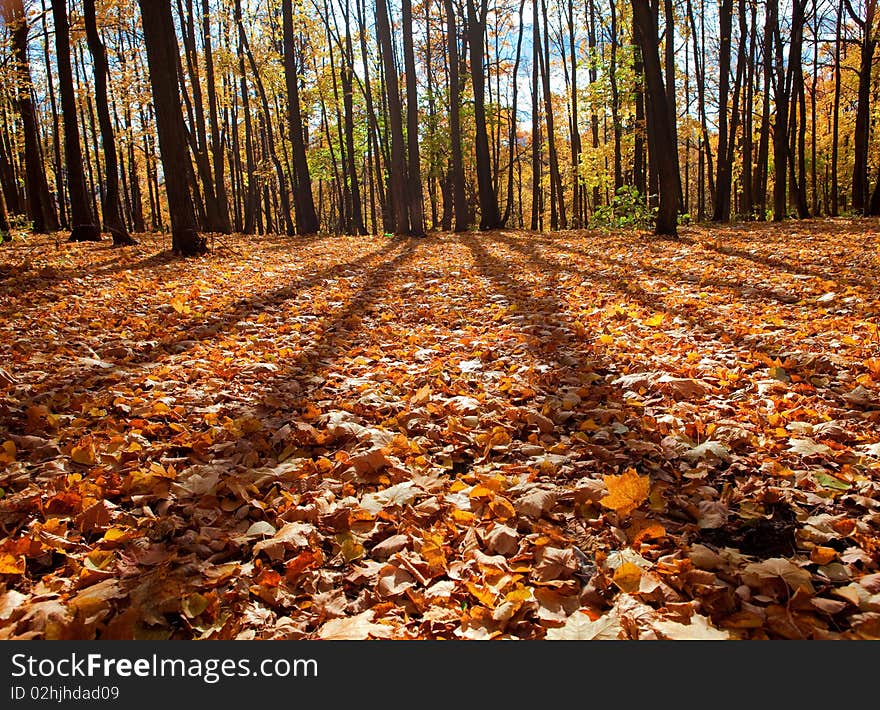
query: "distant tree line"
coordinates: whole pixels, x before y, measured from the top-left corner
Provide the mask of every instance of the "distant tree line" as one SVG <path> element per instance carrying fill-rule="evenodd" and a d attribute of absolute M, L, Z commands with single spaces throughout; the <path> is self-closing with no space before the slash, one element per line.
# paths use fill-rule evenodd
<path fill-rule="evenodd" d="M 311 235 L 321 233 L 424 235 L 429 231 L 510 228 L 557 230 L 588 227 L 638 209 L 650 215 L 658 233 L 674 234 L 682 219 L 726 221 L 880 213 L 880 163 L 875 119 L 880 79 L 873 70 L 877 52 L 877 0 L 468 0 L 141 0 L 3 0 L 0 9 L 0 232 L 27 223 L 37 232 L 69 230 L 71 240 L 98 240 L 105 231 L 118 246 L 135 243 L 132 234 L 171 228 L 174 250 L 187 255 L 204 252 L 207 233 Z"/>

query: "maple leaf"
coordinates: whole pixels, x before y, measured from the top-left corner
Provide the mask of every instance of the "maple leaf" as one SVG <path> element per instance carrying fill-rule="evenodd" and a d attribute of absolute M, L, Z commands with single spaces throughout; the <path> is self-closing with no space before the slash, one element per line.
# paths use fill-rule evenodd
<path fill-rule="evenodd" d="M 765 579 L 782 578 L 792 591 L 802 587 L 812 592 L 811 576 L 809 572 L 784 558 L 771 558 L 761 562 L 753 563 L 746 566 L 744 572 L 753 578 Z"/>
<path fill-rule="evenodd" d="M 688 625 L 673 621 L 659 621 L 654 623 L 653 627 L 662 637 L 672 640 L 725 640 L 730 638 L 730 632 L 717 629 L 710 624 L 708 618 L 694 613 Z"/>
<path fill-rule="evenodd" d="M 26 561 L 24 556 L 17 556 L 7 553 L 0 553 L 0 574 L 11 575 L 20 575 L 24 574 L 26 566 Z"/>
<path fill-rule="evenodd" d="M 371 637 L 382 638 L 388 638 L 391 634 L 391 628 L 373 622 L 374 614 L 373 610 L 368 610 L 354 616 L 330 620 L 323 624 L 318 631 L 318 637 L 324 640 L 363 640 Z"/>
<path fill-rule="evenodd" d="M 789 441 L 789 451 L 796 453 L 803 457 L 808 457 L 813 456 L 830 454 L 833 451 L 827 446 L 816 442 L 811 439 L 805 438 L 791 438 Z"/>
<path fill-rule="evenodd" d="M 619 619 L 611 614 L 604 615 L 595 620 L 591 620 L 587 614 L 579 611 L 571 615 L 562 627 L 550 629 L 544 637 L 548 640 L 615 640 L 619 638 L 622 631 Z"/>
<path fill-rule="evenodd" d="M 621 475 L 612 475 L 602 476 L 609 493 L 599 501 L 604 506 L 623 516 L 628 515 L 642 504 L 647 499 L 650 492 L 650 479 L 646 476 L 639 476 L 635 469 L 629 468 Z"/>

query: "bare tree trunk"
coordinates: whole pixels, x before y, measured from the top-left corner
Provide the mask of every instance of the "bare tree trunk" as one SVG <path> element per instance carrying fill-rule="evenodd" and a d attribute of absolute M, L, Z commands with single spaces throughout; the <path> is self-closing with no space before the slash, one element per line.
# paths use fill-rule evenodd
<path fill-rule="evenodd" d="M 242 26 L 241 35 L 244 41 L 244 49 L 249 62 L 263 110 L 264 119 L 265 149 L 275 167 L 286 234 L 292 236 L 295 232 L 291 213 L 289 196 L 286 179 L 282 164 L 277 155 L 271 121 L 271 114 L 267 95 L 245 32 Z"/>
<path fill-rule="evenodd" d="M 757 8 L 756 4 L 751 4 L 751 25 L 748 36 L 748 53 L 746 79 L 746 90 L 743 105 L 742 178 L 742 213 L 746 219 L 754 219 L 754 198 L 752 173 L 753 153 L 753 131 L 752 108 L 754 92 L 755 68 L 756 18 Z M 741 32 L 746 32 L 746 0 L 740 0 L 740 20 Z"/>
<path fill-rule="evenodd" d="M 615 0 L 609 0 L 610 10 L 610 23 L 611 39 L 609 75 L 611 94 L 611 114 L 614 143 L 613 152 L 614 180 L 614 194 L 623 186 L 621 144 L 622 137 L 620 119 L 620 103 L 617 72 L 617 54 L 619 45 L 617 8 Z"/>
<path fill-rule="evenodd" d="M 345 33 L 345 44 L 342 71 L 342 82 L 345 125 L 344 129 L 346 153 L 346 173 L 350 192 L 351 206 L 350 225 L 352 233 L 362 235 L 367 233 L 364 223 L 360 189 L 356 164 L 354 137 L 354 112 L 353 97 L 354 75 L 354 55 L 351 37 L 350 14 L 350 7 L 349 0 L 345 0 L 344 9 Z"/>
<path fill-rule="evenodd" d="M 209 11 L 208 0 L 202 0 L 202 33 L 206 73 L 211 139 L 211 151 L 213 163 L 213 176 L 218 216 L 218 231 L 229 234 L 232 230 L 229 209 L 229 201 L 226 189 L 223 145 L 220 130 L 213 51 L 210 24 L 211 20 Z"/>
<path fill-rule="evenodd" d="M 531 87 L 532 101 L 532 161 L 532 193 L 530 227 L 533 231 L 543 228 L 542 213 L 543 209 L 542 190 L 541 131 L 541 120 L 539 94 L 539 84 L 540 44 L 536 39 L 541 31 L 538 22 L 539 15 L 537 2 L 533 0 L 532 26 L 533 30 L 532 73 L 532 83 Z"/>
<path fill-rule="evenodd" d="M 242 18 L 241 0 L 234 0 L 234 22 L 238 32 L 238 63 L 240 90 L 245 127 L 246 179 L 244 187 L 244 223 L 242 231 L 246 234 L 254 234 L 256 227 L 258 204 L 258 178 L 256 168 L 252 121 L 244 50 L 244 26 Z"/>
<path fill-rule="evenodd" d="M 638 27 L 645 72 L 647 107 L 647 124 L 649 133 L 653 133 L 659 188 L 659 204 L 655 232 L 660 235 L 676 235 L 677 230 L 679 182 L 676 170 L 677 161 L 672 154 L 674 150 L 666 91 L 663 81 L 657 40 L 658 32 L 654 15 L 647 0 L 631 0 L 635 21 Z"/>
<path fill-rule="evenodd" d="M 384 63 L 385 93 L 387 101 L 391 136 L 391 159 L 389 167 L 394 232 L 401 235 L 411 234 L 409 221 L 410 211 L 407 186 L 408 182 L 402 119 L 403 113 L 399 90 L 398 76 L 392 45 L 390 23 L 386 0 L 376 0 L 376 29 Z"/>
<path fill-rule="evenodd" d="M 61 227 L 65 229 L 69 227 L 66 214 L 63 161 L 60 143 L 62 134 L 59 119 L 55 94 L 53 74 L 49 51 L 49 34 L 48 29 L 46 0 L 41 0 L 41 6 L 42 10 L 41 21 L 43 32 L 44 57 L 46 73 L 46 80 L 51 109 L 53 130 L 52 135 L 53 153 L 55 176 L 56 200 Z"/>
<path fill-rule="evenodd" d="M 520 64 L 522 43 L 524 31 L 523 14 L 525 0 L 520 0 L 518 15 L 519 19 L 519 25 L 515 59 L 512 78 L 512 98 L 511 102 L 508 141 L 508 158 L 507 195 L 504 213 L 501 220 L 502 225 L 506 225 L 509 220 L 514 199 L 514 172 L 516 157 L 517 124 L 518 74 Z"/>
<path fill-rule="evenodd" d="M 71 230 L 70 241 L 100 241 L 101 235 L 90 204 L 83 168 L 83 158 L 79 135 L 70 48 L 70 33 L 65 0 L 51 0 L 55 28 L 56 54 L 64 131 L 65 158 L 70 199 L 71 219 Z"/>
<path fill-rule="evenodd" d="M 407 117 L 407 151 L 408 155 L 407 174 L 408 182 L 407 187 L 409 208 L 410 234 L 418 237 L 425 236 L 422 181 L 421 176 L 421 161 L 419 147 L 419 128 L 418 101 L 413 40 L 413 26 L 411 0 L 402 0 L 402 34 L 405 74 Z"/>
<path fill-rule="evenodd" d="M 49 191 L 48 184 L 41 156 L 38 119 L 31 95 L 32 82 L 28 54 L 28 26 L 22 0 L 8 0 L 0 4 L 5 24 L 9 28 L 15 65 L 15 104 L 21 117 L 24 142 L 25 181 L 27 200 L 27 214 L 33 222 L 33 228 L 36 233 L 50 233 L 58 230 L 60 226 L 56 209 Z"/>
<path fill-rule="evenodd" d="M 844 0 L 839 0 L 836 24 L 836 35 L 834 55 L 834 89 L 832 119 L 831 154 L 831 204 L 830 213 L 832 217 L 837 217 L 839 213 L 839 186 L 838 182 L 839 152 L 838 140 L 839 136 L 839 123 L 841 88 L 841 37 L 843 9 Z"/>
<path fill-rule="evenodd" d="M 551 190 L 551 230 L 567 229 L 567 222 L 563 189 L 555 140 L 554 117 L 552 103 L 552 95 L 550 85 L 549 47 L 550 39 L 547 24 L 547 14 L 546 3 L 542 1 L 542 12 L 544 28 L 544 41 L 541 65 L 545 107 L 545 121 L 547 137 Z"/>
<path fill-rule="evenodd" d="M 465 182 L 462 155 L 460 108 L 460 91 L 461 87 L 459 71 L 460 65 L 456 19 L 456 14 L 451 0 L 444 0 L 447 28 L 447 46 L 450 80 L 450 105 L 449 109 L 451 168 L 450 173 L 452 198 L 454 209 L 454 232 L 465 232 L 469 226 L 468 212 L 465 194 Z"/>
<path fill-rule="evenodd" d="M 104 228 L 111 233 L 114 245 L 121 246 L 138 244 L 128 233 L 122 214 L 119 191 L 119 177 L 118 158 L 114 133 L 108 103 L 107 80 L 108 67 L 105 48 L 98 31 L 95 6 L 95 0 L 83 0 L 84 16 L 88 46 L 93 59 L 95 88 L 95 97 L 105 161 L 105 197 L 102 204 Z"/>
<path fill-rule="evenodd" d="M 732 166 L 728 161 L 727 145 L 728 141 L 728 121 L 729 77 L 730 70 L 733 0 L 721 0 L 719 11 L 719 39 L 720 43 L 719 60 L 719 87 L 718 91 L 719 103 L 718 111 L 719 117 L 717 160 L 717 178 L 712 220 L 719 222 L 729 222 L 732 175 Z"/>
<path fill-rule="evenodd" d="M 854 211 L 867 214 L 869 210 L 868 155 L 870 139 L 870 90 L 873 56 L 877 42 L 874 33 L 874 19 L 878 0 L 866 0 L 864 7 L 864 17 L 860 17 L 848 0 L 843 0 L 852 19 L 862 29 L 862 40 L 860 44 L 860 62 L 859 66 L 856 116 L 854 132 L 854 158 L 852 182 L 852 204 Z"/>
<path fill-rule="evenodd" d="M 466 0 L 467 4 L 469 45 L 471 62 L 470 66 L 474 101 L 476 172 L 480 209 L 480 230 L 490 230 L 502 227 L 497 198 L 494 190 L 485 113 L 484 39 L 488 0 L 480 0 L 479 11 L 475 4 L 476 0 Z"/>
<path fill-rule="evenodd" d="M 181 170 L 179 164 L 180 156 L 187 155 L 187 142 L 176 73 L 172 68 L 176 66 L 179 51 L 172 18 L 170 0 L 139 0 L 152 90 L 167 197 L 172 226 L 172 250 L 184 256 L 194 256 L 207 252 L 206 240 L 198 233 L 189 182 L 189 171 Z"/>
<path fill-rule="evenodd" d="M 285 78 L 288 95 L 289 127 L 294 169 L 294 204 L 296 212 L 296 232 L 301 235 L 315 234 L 319 230 L 319 225 L 313 201 L 311 181 L 305 148 L 303 124 L 299 94 L 299 80 L 297 70 L 296 53 L 291 0 L 282 0 L 283 20 L 283 33 Z"/>

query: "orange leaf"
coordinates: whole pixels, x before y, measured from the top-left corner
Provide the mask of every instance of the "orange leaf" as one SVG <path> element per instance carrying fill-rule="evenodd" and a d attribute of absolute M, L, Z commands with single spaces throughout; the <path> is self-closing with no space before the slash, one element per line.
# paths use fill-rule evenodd
<path fill-rule="evenodd" d="M 20 575 L 24 574 L 26 561 L 24 556 L 16 556 L 6 553 L 0 553 L 0 574 L 16 575 Z"/>
<path fill-rule="evenodd" d="M 86 439 L 81 445 L 73 447 L 71 451 L 71 459 L 76 463 L 84 465 L 92 465 L 96 463 L 97 455 L 94 445 L 91 439 Z"/>
<path fill-rule="evenodd" d="M 0 464 L 10 463 L 15 461 L 17 451 L 15 443 L 10 440 L 4 442 L 0 448 Z"/>
<path fill-rule="evenodd" d="M 452 511 L 451 516 L 454 522 L 459 525 L 467 525 L 472 524 L 475 518 L 474 514 L 468 511 L 464 511 L 457 509 Z"/>
<path fill-rule="evenodd" d="M 630 562 L 623 562 L 615 571 L 613 575 L 613 581 L 623 592 L 632 593 L 639 589 L 642 572 L 639 567 Z"/>
<path fill-rule="evenodd" d="M 649 539 L 660 539 L 666 536 L 665 528 L 659 523 L 652 521 L 643 520 L 634 523 L 627 532 L 631 539 L 634 547 Z"/>
<path fill-rule="evenodd" d="M 510 518 L 515 517 L 516 513 L 514 506 L 505 498 L 501 496 L 498 496 L 490 502 L 489 507 L 495 517 L 500 520 L 506 520 Z"/>
<path fill-rule="evenodd" d="M 602 476 L 609 494 L 600 500 L 601 504 L 621 515 L 627 515 L 640 506 L 648 497 L 650 490 L 650 481 L 648 477 L 639 476 L 634 468 L 628 468 L 621 476 Z"/>

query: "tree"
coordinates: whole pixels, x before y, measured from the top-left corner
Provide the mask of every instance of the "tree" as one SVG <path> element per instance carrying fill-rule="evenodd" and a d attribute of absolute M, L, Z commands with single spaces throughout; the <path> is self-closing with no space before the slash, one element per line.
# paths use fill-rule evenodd
<path fill-rule="evenodd" d="M 119 192 L 119 173 L 116 142 L 109 109 L 107 89 L 107 79 L 108 67 L 105 48 L 99 33 L 96 17 L 95 0 L 84 0 L 83 5 L 87 40 L 94 66 L 95 88 L 95 97 L 105 162 L 105 196 L 103 202 L 103 221 L 105 229 L 111 233 L 114 245 L 121 246 L 138 244 L 128 233 L 122 214 Z"/>
<path fill-rule="evenodd" d="M 171 10 L 170 0 L 139 0 L 145 44 L 146 48 L 162 165 L 164 169 L 165 184 L 172 229 L 172 248 L 174 252 L 184 256 L 200 255 L 207 251 L 207 242 L 197 231 L 195 213 L 191 196 L 189 177 L 192 171 L 181 169 L 180 160 L 189 161 L 187 149 L 186 128 L 184 124 L 176 72 L 168 69 L 177 65 L 179 52 Z"/>
<path fill-rule="evenodd" d="M 407 103 L 407 167 L 410 232 L 411 236 L 425 236 L 420 152 L 419 147 L 419 125 L 418 98 L 415 62 L 413 46 L 413 26 L 411 0 L 402 0 L 402 29 Z"/>
<path fill-rule="evenodd" d="M 677 235 L 679 182 L 676 152 L 673 140 L 666 89 L 664 85 L 658 48 L 658 30 L 654 13 L 647 0 L 631 0 L 635 23 L 638 28 L 639 47 L 643 56 L 646 88 L 646 114 L 649 136 L 653 135 L 652 146 L 654 147 L 659 186 L 659 205 L 654 232 L 659 235 Z"/>
<path fill-rule="evenodd" d="M 469 219 L 465 193 L 465 180 L 462 156 L 461 121 L 460 114 L 461 109 L 458 41 L 456 15 L 452 0 L 444 0 L 447 28 L 447 45 L 449 68 L 449 81 L 450 85 L 449 96 L 450 150 L 450 180 L 452 184 L 451 194 L 454 207 L 454 232 L 467 231 Z"/>
<path fill-rule="evenodd" d="M 854 133 L 854 158 L 852 178 L 852 204 L 854 211 L 870 214 L 868 172 L 868 157 L 869 147 L 871 82 L 872 66 L 877 41 L 874 28 L 878 0 L 865 0 L 862 16 L 854 9 L 850 0 L 843 0 L 849 15 L 861 30 L 862 36 L 860 44 L 857 103 Z"/>
<path fill-rule="evenodd" d="M 70 50 L 70 33 L 65 0 L 52 0 L 52 10 L 55 28 L 56 52 L 64 134 L 65 162 L 70 203 L 71 232 L 70 241 L 101 241 L 100 227 L 96 224 L 87 190 L 77 116 L 77 109 L 73 81 Z"/>
<path fill-rule="evenodd" d="M 471 62 L 470 66 L 474 101 L 476 173 L 480 207 L 480 230 L 491 230 L 503 226 L 492 178 L 488 136 L 486 126 L 485 103 L 484 48 L 485 25 L 488 8 L 488 0 L 480 0 L 479 10 L 475 4 L 475 0 L 467 0 L 468 36 Z"/>
<path fill-rule="evenodd" d="M 60 225 L 56 208 L 50 193 L 41 155 L 38 120 L 31 93 L 32 81 L 27 47 L 28 27 L 22 0 L 6 0 L 0 4 L 3 19 L 11 34 L 15 76 L 14 101 L 20 117 L 24 136 L 24 149 L 25 179 L 28 215 L 33 222 L 33 230 L 38 233 L 47 233 L 57 231 Z"/>
<path fill-rule="evenodd" d="M 320 228 L 313 201 L 311 181 L 304 140 L 304 132 L 299 93 L 299 77 L 294 32 L 292 6 L 291 0 L 282 0 L 283 22 L 283 42 L 285 79 L 288 96 L 288 110 L 289 130 L 293 159 L 293 182 L 294 204 L 296 212 L 296 230 L 299 235 L 306 235 L 317 233 Z"/>
<path fill-rule="evenodd" d="M 376 0 L 376 30 L 381 51 L 384 70 L 385 95 L 388 107 L 391 141 L 391 158 L 389 167 L 393 221 L 392 225 L 395 233 L 402 235 L 411 235 L 408 181 L 402 120 L 403 112 L 400 96 L 398 75 L 395 62 L 387 4 L 385 0 Z"/>

